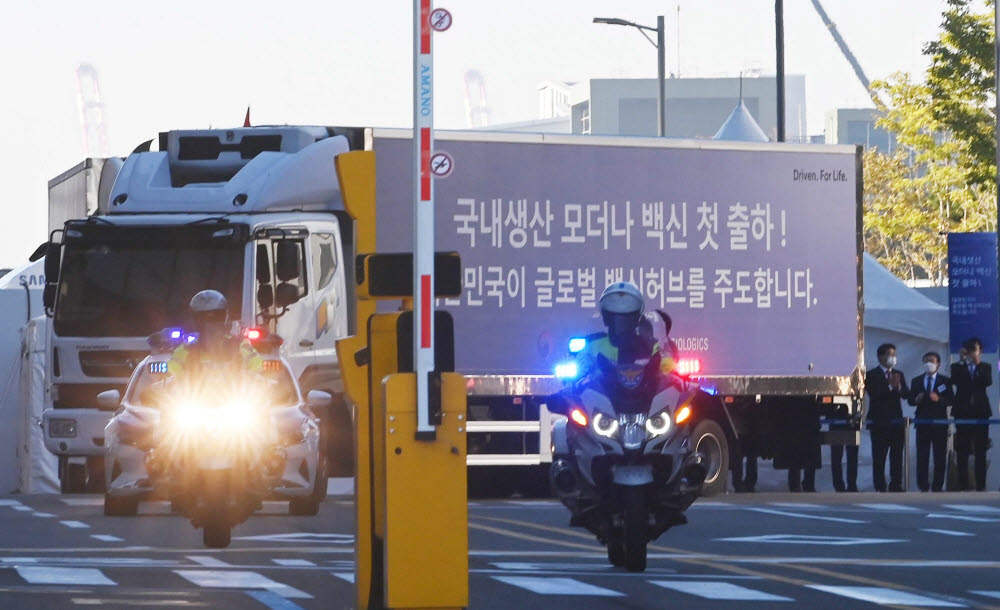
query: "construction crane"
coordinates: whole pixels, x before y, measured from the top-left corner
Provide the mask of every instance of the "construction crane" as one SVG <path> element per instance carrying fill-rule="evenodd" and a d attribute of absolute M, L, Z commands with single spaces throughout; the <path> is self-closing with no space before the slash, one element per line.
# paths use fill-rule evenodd
<path fill-rule="evenodd" d="M 876 94 L 872 91 L 870 81 L 856 58 L 841 35 L 836 26 L 829 17 L 819 0 L 811 0 L 814 7 L 826 27 L 844 56 L 854 71 L 858 79 L 875 104 L 879 106 L 879 101 Z"/>
<path fill-rule="evenodd" d="M 96 68 L 87 62 L 79 65 L 76 72 L 77 98 L 85 157 L 109 157 L 109 150 L 107 128 L 105 121 L 105 108 L 101 92 Z"/>

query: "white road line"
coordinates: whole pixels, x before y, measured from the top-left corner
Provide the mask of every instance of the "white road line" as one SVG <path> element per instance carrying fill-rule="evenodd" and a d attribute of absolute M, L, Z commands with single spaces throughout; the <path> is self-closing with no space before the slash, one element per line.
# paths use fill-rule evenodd
<path fill-rule="evenodd" d="M 744 601 L 771 601 L 775 602 L 782 601 L 790 602 L 795 600 L 790 598 L 752 589 L 726 582 L 702 581 L 648 581 L 655 585 L 706 599 L 719 600 Z"/>
<path fill-rule="evenodd" d="M 715 539 L 716 541 L 762 543 L 789 544 L 817 545 L 828 546 L 849 546 L 894 543 L 906 541 L 901 539 L 868 538 L 856 537 L 845 537 L 810 535 L 776 534 L 772 535 L 734 537 Z"/>
<path fill-rule="evenodd" d="M 619 597 L 625 595 L 620 592 L 589 584 L 570 578 L 550 578 L 507 576 L 494 576 L 493 579 L 537 594 L 548 595 L 561 595 Z"/>
<path fill-rule="evenodd" d="M 982 596 L 996 599 L 1000 599 L 1000 591 L 971 590 L 968 592 L 978 595 Z"/>
<path fill-rule="evenodd" d="M 67 527 L 74 529 L 80 529 L 91 528 L 88 524 L 78 521 L 70 520 L 59 521 L 61 524 Z"/>
<path fill-rule="evenodd" d="M 336 572 L 332 574 L 338 578 L 345 581 L 353 584 L 355 581 L 355 574 L 352 572 Z"/>
<path fill-rule="evenodd" d="M 52 518 L 56 516 L 56 515 L 51 513 L 37 512 L 33 512 L 32 516 L 40 518 Z"/>
<path fill-rule="evenodd" d="M 31 567 L 18 566 L 16 570 L 21 578 L 30 584 L 69 585 L 92 585 L 113 586 L 118 584 L 105 576 L 100 570 L 93 568 Z"/>
<path fill-rule="evenodd" d="M 933 513 L 929 513 L 926 518 L 938 518 L 959 520 L 971 522 L 986 523 L 991 523 L 1000 522 L 1000 518 L 992 518 L 961 514 Z"/>
<path fill-rule="evenodd" d="M 90 537 L 103 542 L 122 542 L 125 540 L 116 536 L 105 534 L 94 534 L 90 536 Z"/>
<path fill-rule="evenodd" d="M 882 605 L 898 605 L 924 607 L 965 607 L 964 605 L 921 595 L 882 587 L 806 585 L 812 589 L 825 592 L 835 595 Z"/>
<path fill-rule="evenodd" d="M 275 593 L 283 597 L 290 598 L 312 599 L 312 595 L 279 582 L 270 579 L 255 572 L 249 571 L 227 570 L 223 571 L 209 570 L 174 570 L 175 573 L 196 585 L 207 588 L 264 589 Z"/>
<path fill-rule="evenodd" d="M 819 520 L 841 523 L 860 524 L 868 523 L 867 521 L 845 518 L 803 514 L 780 510 L 752 507 L 747 507 L 746 510 L 768 514 L 806 519 Z"/>
<path fill-rule="evenodd" d="M 533 572 L 556 571 L 610 571 L 616 569 L 608 563 L 601 564 L 595 563 L 540 563 L 518 562 L 491 562 L 491 565 L 501 570 Z"/>
<path fill-rule="evenodd" d="M 975 535 L 971 533 L 952 530 L 936 529 L 928 528 L 924 528 L 920 531 L 945 535 L 954 536 L 972 536 Z"/>
<path fill-rule="evenodd" d="M 984 505 L 947 504 L 942 506 L 948 509 L 973 513 L 1000 514 L 1000 507 Z"/>
<path fill-rule="evenodd" d="M 272 559 L 272 562 L 279 566 L 292 567 L 315 567 L 316 563 L 303 559 L 286 559 Z"/>
<path fill-rule="evenodd" d="M 910 512 L 918 512 L 920 509 L 910 506 L 900 504 L 886 503 L 858 503 L 856 506 L 879 511 Z"/>
<path fill-rule="evenodd" d="M 234 566 L 226 562 L 214 557 L 208 556 L 189 555 L 185 557 L 195 563 L 205 567 L 220 568 L 230 568 Z"/>
<path fill-rule="evenodd" d="M 60 498 L 60 501 L 69 506 L 103 506 L 104 501 L 102 497 L 78 497 L 72 498 Z"/>
<path fill-rule="evenodd" d="M 16 500 L 10 499 L 0 499 L 0 506 L 5 506 L 12 507 L 21 505 L 21 502 Z"/>
<path fill-rule="evenodd" d="M 774 506 L 786 508 L 815 509 L 827 509 L 830 507 L 811 503 L 783 502 L 770 502 L 767 504 Z"/>
<path fill-rule="evenodd" d="M 301 606 L 296 604 L 274 592 L 265 590 L 266 591 L 247 591 L 246 594 L 271 610 L 302 610 Z"/>
<path fill-rule="evenodd" d="M 34 511 L 34 509 L 28 506 L 23 505 L 19 505 L 17 506 L 12 506 L 13 510 L 23 512 L 29 512 Z"/>

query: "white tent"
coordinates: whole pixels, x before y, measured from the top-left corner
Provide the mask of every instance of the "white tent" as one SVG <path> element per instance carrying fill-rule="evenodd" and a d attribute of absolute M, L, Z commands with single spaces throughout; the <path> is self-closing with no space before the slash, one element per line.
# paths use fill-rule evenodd
<path fill-rule="evenodd" d="M 936 303 L 905 284 L 866 253 L 864 257 L 865 351 L 865 362 L 867 369 L 877 365 L 876 350 L 881 343 L 892 343 L 897 347 L 898 368 L 909 379 L 922 373 L 922 356 L 929 351 L 940 353 L 944 367 L 948 364 L 949 315 L 948 308 Z"/>

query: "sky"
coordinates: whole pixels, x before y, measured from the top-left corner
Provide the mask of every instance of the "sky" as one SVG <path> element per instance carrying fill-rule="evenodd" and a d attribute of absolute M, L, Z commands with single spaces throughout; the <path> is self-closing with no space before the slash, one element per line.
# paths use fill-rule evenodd
<path fill-rule="evenodd" d="M 20 264 L 47 236 L 47 181 L 80 161 L 85 154 L 76 93 L 76 69 L 84 61 L 98 69 L 111 154 L 124 156 L 139 144 L 168 129 L 239 126 L 249 105 L 253 124 L 306 124 L 409 127 L 412 114 L 412 4 L 401 0 L 285 0 L 174 0 L 168 3 L 108 0 L 100 3 L 56 0 L 42 3 L 18 3 L 0 19 L 0 117 L 4 118 L 5 143 L 0 147 L 0 178 L 4 187 L 0 207 L 8 235 L 0 243 L 0 268 Z M 502 3 L 483 0 L 438 0 L 455 17 L 452 28 L 435 36 L 435 125 L 441 128 L 465 128 L 465 72 L 475 68 L 483 74 L 492 124 L 537 119 L 537 86 L 541 81 L 656 77 L 656 52 L 635 29 L 592 24 L 594 16 L 615 17 L 655 25 L 657 14 L 666 15 L 666 69 L 686 77 L 734 76 L 757 67 L 763 74 L 774 74 L 774 3 L 770 0 L 511 0 Z M 920 48 L 936 36 L 945 0 L 824 0 L 825 8 L 872 80 L 900 71 L 920 74 L 927 65 Z M 839 107 L 867 107 L 872 104 L 808 0 L 785 1 L 786 74 L 805 74 L 808 133 L 822 134 L 825 111 Z"/>

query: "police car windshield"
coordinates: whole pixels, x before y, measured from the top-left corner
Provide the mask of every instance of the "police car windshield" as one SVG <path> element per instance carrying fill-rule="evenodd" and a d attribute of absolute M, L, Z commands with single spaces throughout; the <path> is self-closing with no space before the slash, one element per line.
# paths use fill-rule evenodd
<path fill-rule="evenodd" d="M 168 381 L 172 376 L 165 372 L 166 360 L 160 361 L 147 361 L 130 388 L 125 401 L 135 405 L 156 408 L 162 407 L 168 399 L 172 382 Z M 263 370 L 252 374 L 253 378 L 259 379 L 265 387 L 264 394 L 268 405 L 276 407 L 294 406 L 300 401 L 291 373 L 280 360 L 265 360 Z"/>
<path fill-rule="evenodd" d="M 55 333 L 64 336 L 146 336 L 164 327 L 183 326 L 187 321 L 188 302 L 194 294 L 205 289 L 220 290 L 236 307 L 241 301 L 244 259 L 244 250 L 239 243 L 190 240 L 182 244 L 153 239 L 146 243 L 117 243 L 113 241 L 68 243 L 64 254 L 54 324 Z M 240 311 L 230 311 L 231 316 L 238 317 Z"/>

